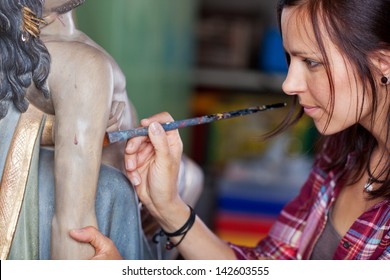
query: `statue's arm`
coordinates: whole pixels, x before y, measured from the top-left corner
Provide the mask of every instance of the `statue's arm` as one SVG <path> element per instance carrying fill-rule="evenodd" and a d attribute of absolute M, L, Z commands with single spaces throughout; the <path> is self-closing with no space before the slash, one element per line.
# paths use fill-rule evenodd
<path fill-rule="evenodd" d="M 94 249 L 88 244 L 78 243 L 69 237 L 69 230 L 91 225 L 97 227 L 95 212 L 95 200 L 98 177 L 101 162 L 103 137 L 106 130 L 110 109 L 113 81 L 111 68 L 102 55 L 93 51 L 77 49 L 70 57 L 52 61 L 52 72 L 60 74 L 49 79 L 55 111 L 54 131 L 55 151 L 55 213 L 52 226 L 52 259 L 87 259 L 94 255 Z"/>

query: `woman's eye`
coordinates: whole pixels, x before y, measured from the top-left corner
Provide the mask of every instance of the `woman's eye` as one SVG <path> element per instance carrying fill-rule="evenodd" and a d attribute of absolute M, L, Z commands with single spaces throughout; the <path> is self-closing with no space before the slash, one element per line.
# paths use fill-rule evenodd
<path fill-rule="evenodd" d="M 309 59 L 306 58 L 302 60 L 307 64 L 307 66 L 310 68 L 314 68 L 319 65 L 320 65 L 320 63 L 316 61 Z"/>

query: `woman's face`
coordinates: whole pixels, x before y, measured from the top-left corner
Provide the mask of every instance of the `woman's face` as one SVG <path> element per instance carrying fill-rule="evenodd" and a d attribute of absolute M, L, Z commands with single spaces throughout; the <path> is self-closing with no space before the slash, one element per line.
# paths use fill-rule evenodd
<path fill-rule="evenodd" d="M 284 46 L 285 50 L 290 58 L 290 63 L 287 77 L 283 84 L 283 91 L 289 95 L 297 95 L 300 103 L 307 115 L 312 118 L 319 132 L 328 135 L 339 132 L 357 123 L 362 102 L 362 87 L 361 82 L 356 80 L 353 69 L 340 53 L 324 31 L 322 36 L 329 61 L 329 65 L 334 85 L 334 106 L 332 106 L 331 89 L 323 58 L 316 42 L 313 30 L 305 12 L 302 12 L 293 7 L 283 9 L 281 22 Z M 368 118 L 369 114 L 368 106 L 365 103 L 360 121 Z"/>

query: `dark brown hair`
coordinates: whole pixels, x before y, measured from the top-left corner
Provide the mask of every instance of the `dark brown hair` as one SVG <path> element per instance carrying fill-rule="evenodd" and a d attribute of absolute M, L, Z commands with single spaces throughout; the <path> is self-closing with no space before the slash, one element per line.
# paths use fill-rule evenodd
<path fill-rule="evenodd" d="M 369 55 L 380 49 L 390 49 L 390 33 L 387 29 L 390 25 L 390 0 L 279 0 L 277 7 L 278 20 L 280 24 L 282 11 L 286 7 L 297 7 L 306 13 L 312 26 L 318 46 L 324 58 L 324 63 L 332 92 L 330 102 L 331 108 L 334 108 L 334 85 L 323 40 L 322 32 L 320 26 L 324 26 L 329 37 L 343 55 L 346 61 L 349 61 L 355 70 L 355 81 L 363 83 L 363 102 L 369 99 L 372 105 L 372 116 L 376 113 L 378 102 L 378 93 L 374 67 L 369 59 Z M 377 145 L 375 138 L 364 128 L 358 123 L 336 134 L 322 137 L 320 152 L 324 153 L 331 158 L 330 163 L 324 166 L 326 171 L 334 169 L 343 170 L 347 185 L 356 182 L 366 171 L 371 175 L 370 164 L 371 153 Z M 388 155 L 383 155 L 386 162 L 386 168 L 380 173 L 381 177 L 386 179 L 378 182 L 382 183 L 382 187 L 372 193 L 372 197 L 384 197 L 390 200 L 390 181 L 389 177 L 390 163 Z M 356 161 L 347 165 L 348 156 L 352 154 L 356 155 Z M 358 118 L 362 112 L 362 108 L 356 108 Z M 385 127 L 388 142 L 389 126 Z M 390 115 L 388 111 L 388 118 L 390 125 Z M 287 62 L 290 59 L 287 54 Z M 327 124 L 331 121 L 329 117 Z"/>

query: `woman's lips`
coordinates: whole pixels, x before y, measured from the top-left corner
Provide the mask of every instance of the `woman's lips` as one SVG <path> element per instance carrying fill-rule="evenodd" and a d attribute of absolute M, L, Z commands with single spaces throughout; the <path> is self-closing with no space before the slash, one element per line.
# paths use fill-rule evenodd
<path fill-rule="evenodd" d="M 314 116 L 319 109 L 319 107 L 306 105 L 302 104 L 300 105 L 303 107 L 305 114 L 311 117 L 315 117 Z"/>

